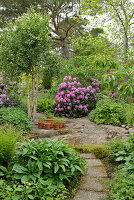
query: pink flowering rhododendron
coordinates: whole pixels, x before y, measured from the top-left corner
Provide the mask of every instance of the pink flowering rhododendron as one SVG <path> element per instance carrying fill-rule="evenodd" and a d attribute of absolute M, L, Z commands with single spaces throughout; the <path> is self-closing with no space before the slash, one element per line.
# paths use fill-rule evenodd
<path fill-rule="evenodd" d="M 85 88 L 81 87 L 81 83 L 76 81 L 78 80 L 77 79 L 70 76 L 65 76 L 64 78 L 64 82 L 60 84 L 60 86 L 57 90 L 56 101 L 53 102 L 54 109 L 56 114 L 60 116 L 73 117 L 78 117 L 87 115 L 91 110 L 95 108 L 96 102 L 97 101 L 96 92 L 99 92 L 99 86 L 100 82 L 97 81 L 99 80 L 94 79 L 91 81 L 95 84 L 89 85 L 89 86 Z M 91 86 L 93 85 L 97 86 L 95 87 Z"/>

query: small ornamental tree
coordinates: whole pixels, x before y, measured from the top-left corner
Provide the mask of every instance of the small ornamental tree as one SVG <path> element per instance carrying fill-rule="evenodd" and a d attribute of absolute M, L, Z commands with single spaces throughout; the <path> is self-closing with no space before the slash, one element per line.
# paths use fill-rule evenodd
<path fill-rule="evenodd" d="M 91 110 L 95 108 L 96 102 L 97 101 L 96 92 L 99 91 L 99 88 L 93 88 L 91 85 L 86 88 L 82 88 L 80 82 L 77 82 L 76 78 L 72 78 L 71 76 L 65 76 L 64 81 L 65 82 L 61 83 L 59 88 L 58 89 L 56 97 L 56 101 L 53 102 L 54 109 L 56 114 L 60 116 L 73 117 L 79 117 L 87 115 Z M 95 78 L 94 80 L 96 80 Z"/>
<path fill-rule="evenodd" d="M 49 31 L 48 27 L 49 19 L 46 14 L 36 13 L 32 8 L 26 13 L 20 17 L 15 20 L 14 24 L 9 23 L 5 29 L 4 29 L 2 34 L 0 38 L 0 64 L 2 69 L 6 74 L 10 74 L 11 77 L 21 77 L 22 73 L 26 73 L 27 79 L 27 99 L 28 115 L 34 120 L 37 106 L 38 90 L 38 74 L 40 67 L 45 61 L 45 59 L 49 50 Z M 32 89 L 31 93 L 29 87 L 29 78 L 31 74 L 32 80 Z M 30 105 L 30 94 L 31 94 L 32 98 L 32 105 Z M 36 78 L 36 84 L 34 83 Z"/>

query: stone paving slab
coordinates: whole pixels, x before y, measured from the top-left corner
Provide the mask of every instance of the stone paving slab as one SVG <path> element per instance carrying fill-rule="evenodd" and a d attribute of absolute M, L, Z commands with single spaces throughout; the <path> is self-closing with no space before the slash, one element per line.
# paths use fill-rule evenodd
<path fill-rule="evenodd" d="M 95 159 L 96 158 L 94 154 L 90 153 L 86 154 L 80 154 L 80 157 L 84 159 Z"/>
<path fill-rule="evenodd" d="M 86 192 L 82 190 L 78 190 L 78 192 L 77 192 L 75 197 L 74 200 L 104 200 L 105 197 L 106 199 L 106 193 L 102 192 L 98 192 L 86 191 Z"/>
<path fill-rule="evenodd" d="M 101 192 L 105 192 L 106 190 L 105 183 L 107 179 L 105 178 L 90 178 L 87 176 L 83 176 L 80 182 L 80 186 L 78 187 L 82 190 L 89 191 Z"/>
<path fill-rule="evenodd" d="M 108 177 L 107 176 L 106 170 L 105 170 L 104 166 L 91 166 L 88 168 L 87 169 L 85 173 L 85 175 L 90 177 L 91 179 L 91 177 L 94 178 L 101 178 L 99 177 L 104 178 Z"/>
<path fill-rule="evenodd" d="M 92 166 L 90 167 L 95 166 L 103 166 L 102 162 L 98 159 L 86 159 L 87 164 L 85 165 L 89 167 Z"/>

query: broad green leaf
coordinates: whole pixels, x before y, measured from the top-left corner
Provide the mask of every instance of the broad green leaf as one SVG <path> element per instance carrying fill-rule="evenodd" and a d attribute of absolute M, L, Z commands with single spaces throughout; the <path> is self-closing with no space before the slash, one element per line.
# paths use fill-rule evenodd
<path fill-rule="evenodd" d="M 59 167 L 57 163 L 55 163 L 54 166 L 54 174 L 55 172 L 56 174 L 59 169 Z"/>
<path fill-rule="evenodd" d="M 33 195 L 28 195 L 29 200 L 30 199 L 34 199 Z"/>

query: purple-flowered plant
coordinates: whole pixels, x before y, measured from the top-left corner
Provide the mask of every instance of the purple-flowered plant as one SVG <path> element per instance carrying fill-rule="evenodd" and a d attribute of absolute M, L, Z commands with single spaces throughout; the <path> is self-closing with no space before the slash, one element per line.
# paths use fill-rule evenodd
<path fill-rule="evenodd" d="M 21 102 L 18 98 L 19 98 L 16 94 L 16 90 L 17 90 L 16 86 L 16 82 L 14 81 L 9 81 L 11 80 L 7 77 L 2 78 L 4 77 L 2 77 L 2 73 L 0 73 L 1 74 L 0 81 L 0 107 L 13 107 L 17 104 Z"/>
<path fill-rule="evenodd" d="M 73 117 L 78 117 L 87 115 L 94 107 L 95 109 L 97 98 L 95 94 L 99 91 L 97 84 L 97 88 L 92 87 L 91 85 L 85 88 L 81 87 L 81 83 L 79 82 L 77 82 L 76 78 L 72 78 L 71 76 L 65 76 L 64 78 L 64 82 L 61 83 L 57 90 L 56 101 L 53 102 L 54 109 L 56 114 L 60 116 Z"/>

